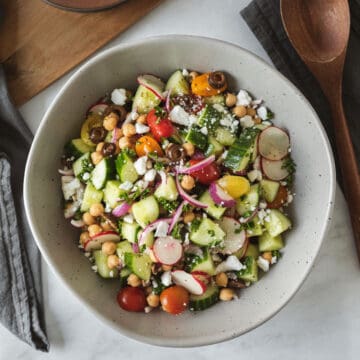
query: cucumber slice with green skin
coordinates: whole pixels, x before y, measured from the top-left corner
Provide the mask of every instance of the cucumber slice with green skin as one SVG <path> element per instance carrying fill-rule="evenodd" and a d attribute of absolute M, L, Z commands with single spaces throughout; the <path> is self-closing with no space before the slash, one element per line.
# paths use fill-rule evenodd
<path fill-rule="evenodd" d="M 97 272 L 101 277 L 106 278 L 114 278 L 118 277 L 119 273 L 118 269 L 110 269 L 107 264 L 108 255 L 104 254 L 101 250 L 97 250 L 93 252 L 93 255 L 95 260 L 95 264 L 97 267 Z"/>
<path fill-rule="evenodd" d="M 94 187 L 92 183 L 89 182 L 85 188 L 83 200 L 81 206 L 81 212 L 88 212 L 92 204 L 99 203 L 102 201 L 103 197 L 103 191 L 99 190 L 98 190 Z"/>
<path fill-rule="evenodd" d="M 208 190 L 203 193 L 199 199 L 199 201 L 207 205 L 208 205 L 208 207 L 203 209 L 209 214 L 209 215 L 216 219 L 220 219 L 226 210 L 226 208 L 216 204 L 215 203 L 212 198 Z"/>
<path fill-rule="evenodd" d="M 212 132 L 216 130 L 219 126 L 220 119 L 222 118 L 222 114 L 218 111 L 211 105 L 206 105 L 199 116 L 198 123 L 200 127 L 205 127 L 210 131 Z"/>
<path fill-rule="evenodd" d="M 272 237 L 268 232 L 264 232 L 258 239 L 259 243 L 259 248 L 260 252 L 265 252 L 279 250 L 283 248 L 284 247 L 284 243 L 282 238 L 281 235 L 276 235 L 278 236 Z"/>
<path fill-rule="evenodd" d="M 186 95 L 190 93 L 190 87 L 188 82 L 183 75 L 181 70 L 177 70 L 169 78 L 165 87 L 165 90 L 171 90 L 171 96 L 182 95 Z"/>
<path fill-rule="evenodd" d="M 257 259 L 258 258 L 260 254 L 259 247 L 255 244 L 250 243 L 245 253 L 245 257 L 251 256 L 252 257 L 255 259 Z"/>
<path fill-rule="evenodd" d="M 121 182 L 117 180 L 110 180 L 106 182 L 105 187 L 103 190 L 104 196 L 104 201 L 108 207 L 112 209 L 116 207 L 119 203 L 119 197 L 126 191 L 119 188 L 121 184 Z"/>
<path fill-rule="evenodd" d="M 255 140 L 258 133 L 258 129 L 249 128 L 245 128 L 242 132 L 240 136 L 230 147 L 226 156 L 224 160 L 224 165 L 234 171 L 239 171 L 244 170 L 247 166 L 251 158 L 255 145 Z"/>
<path fill-rule="evenodd" d="M 128 153 L 124 151 L 122 151 L 117 157 L 115 162 L 116 170 L 120 178 L 121 182 L 125 182 L 128 181 L 132 183 L 134 183 L 138 178 L 139 177 L 132 160 Z"/>
<path fill-rule="evenodd" d="M 238 278 L 245 281 L 255 282 L 258 281 L 258 268 L 255 257 L 249 256 L 248 256 L 243 259 L 242 263 L 246 266 L 246 268 L 239 271 L 237 273 Z"/>
<path fill-rule="evenodd" d="M 149 224 L 154 221 L 159 217 L 159 206 L 154 196 L 149 196 L 133 204 L 132 207 L 132 212 L 135 219 L 140 226 L 144 228 Z"/>
<path fill-rule="evenodd" d="M 122 288 L 126 286 L 127 286 L 127 280 L 130 274 L 131 274 L 131 270 L 127 268 L 122 268 L 124 269 L 121 269 L 119 274 L 120 280 L 120 287 Z"/>
<path fill-rule="evenodd" d="M 216 104 L 225 105 L 225 96 L 222 94 L 218 94 L 220 95 L 215 95 L 208 97 L 204 97 L 203 101 L 204 101 L 205 104 L 212 104 L 210 105 Z"/>
<path fill-rule="evenodd" d="M 136 223 L 130 223 L 122 222 L 121 227 L 121 236 L 122 238 L 127 240 L 131 243 L 136 243 L 137 241 L 137 237 L 139 229 L 140 231 L 140 226 Z"/>
<path fill-rule="evenodd" d="M 104 188 L 107 181 L 113 176 L 114 172 L 114 164 L 112 159 L 110 158 L 104 158 L 97 164 L 91 174 L 91 181 L 96 189 L 100 190 L 100 189 Z"/>
<path fill-rule="evenodd" d="M 88 182 L 90 178 L 90 174 L 94 168 L 94 166 L 91 161 L 90 154 L 91 153 L 85 153 L 73 163 L 73 167 L 74 175 L 82 181 L 87 182 Z"/>
<path fill-rule="evenodd" d="M 211 276 L 215 275 L 215 270 L 216 268 L 213 261 L 209 251 L 207 249 L 204 253 L 203 257 L 198 256 L 189 254 L 185 256 L 186 262 L 186 271 L 190 272 L 197 271 L 201 271 L 206 273 L 210 275 Z"/>
<path fill-rule="evenodd" d="M 221 154 L 222 154 L 224 148 L 223 145 L 218 142 L 214 137 L 210 136 L 209 135 L 208 142 L 208 148 L 206 149 L 205 156 L 208 157 L 212 155 L 216 155 L 217 156 Z"/>
<path fill-rule="evenodd" d="M 133 101 L 132 110 L 136 111 L 140 114 L 145 114 L 160 104 L 161 100 L 158 96 L 157 96 L 150 90 L 144 86 L 140 84 L 135 94 Z"/>
<path fill-rule="evenodd" d="M 201 132 L 199 127 L 195 125 L 192 125 L 188 130 L 188 131 L 185 138 L 185 142 L 189 142 L 196 146 L 197 147 L 202 150 L 206 150 L 208 143 L 207 136 Z"/>
<path fill-rule="evenodd" d="M 177 199 L 178 195 L 178 191 L 177 190 L 175 181 L 173 177 L 169 175 L 166 177 L 166 181 L 162 182 L 158 187 L 155 192 L 154 194 L 157 199 L 161 198 L 169 201 L 173 201 Z"/>
<path fill-rule="evenodd" d="M 215 131 L 215 139 L 221 144 L 225 146 L 229 146 L 233 145 L 236 139 L 235 135 L 231 133 L 228 129 L 220 127 Z"/>
<path fill-rule="evenodd" d="M 261 224 L 258 216 L 255 216 L 251 221 L 247 223 L 247 230 L 246 230 L 248 238 L 249 237 L 253 237 L 262 235 L 264 231 L 263 228 L 262 224 Z"/>
<path fill-rule="evenodd" d="M 118 243 L 117 246 L 116 253 L 123 263 L 124 261 L 125 252 L 126 253 L 134 253 L 131 243 L 129 241 L 125 240 Z"/>
<path fill-rule="evenodd" d="M 276 198 L 280 185 L 280 183 L 276 181 L 268 180 L 265 179 L 260 181 L 260 184 L 263 196 L 267 202 L 272 202 Z"/>
<path fill-rule="evenodd" d="M 255 184 L 250 187 L 250 191 L 245 195 L 236 201 L 236 209 L 238 213 L 242 216 L 250 216 L 256 209 L 258 205 L 259 201 L 259 190 L 260 188 L 258 184 Z"/>
<path fill-rule="evenodd" d="M 270 235 L 271 237 L 275 237 L 282 233 L 291 227 L 291 222 L 288 217 L 287 217 L 277 209 L 272 209 L 268 215 L 269 217 L 269 221 L 264 221 L 264 224 L 266 229 Z"/>
<path fill-rule="evenodd" d="M 90 153 L 90 152 L 94 151 L 95 147 L 94 146 L 90 146 L 84 143 L 82 139 L 78 138 L 79 139 L 74 139 L 69 142 L 65 147 L 65 154 L 70 157 L 70 156 L 74 156 L 75 159 L 77 159 L 86 153 Z"/>
<path fill-rule="evenodd" d="M 202 246 L 206 246 L 214 244 L 219 243 L 224 240 L 226 234 L 221 228 L 220 226 L 208 218 L 203 218 L 197 230 L 191 231 L 189 237 L 192 242 L 198 245 Z"/>
<path fill-rule="evenodd" d="M 202 295 L 195 295 L 191 294 L 189 300 L 189 309 L 192 311 L 199 311 L 204 310 L 214 305 L 214 304 L 218 302 L 219 298 L 219 289 L 218 287 L 214 285 L 210 285 Z"/>
<path fill-rule="evenodd" d="M 136 275 L 141 279 L 146 281 L 150 280 L 151 274 L 151 268 L 152 262 L 149 256 L 145 254 L 138 254 L 126 252 L 124 258 L 126 267 L 127 267 Z"/>

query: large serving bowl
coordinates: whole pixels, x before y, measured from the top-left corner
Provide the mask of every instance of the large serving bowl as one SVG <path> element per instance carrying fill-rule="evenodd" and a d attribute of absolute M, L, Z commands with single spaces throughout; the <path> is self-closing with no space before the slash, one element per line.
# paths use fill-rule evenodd
<path fill-rule="evenodd" d="M 32 231 L 44 258 L 56 275 L 91 312 L 114 329 L 125 335 L 144 342 L 166 346 L 195 346 L 215 343 L 241 335 L 259 325 L 274 315 L 291 299 L 310 271 L 327 229 L 334 199 L 335 178 L 333 160 L 328 140 L 315 112 L 299 91 L 279 73 L 257 57 L 237 46 L 213 39 L 188 36 L 166 36 L 146 39 L 136 43 L 117 46 L 101 53 L 82 66 L 63 87 L 44 116 L 31 149 L 25 175 L 25 198 L 26 210 Z M 91 271 L 89 262 L 77 248 L 78 233 L 63 216 L 60 178 L 57 171 L 64 144 L 70 139 L 78 136 L 86 109 L 104 94 L 117 87 L 136 88 L 135 79 L 139 73 L 153 73 L 166 79 L 175 68 L 195 69 L 201 72 L 218 69 L 228 72 L 232 89 L 247 89 L 258 98 L 266 99 L 266 103 L 275 113 L 276 124 L 289 130 L 292 143 L 292 155 L 297 164 L 295 188 L 296 196 L 291 212 L 294 226 L 287 234 L 284 255 L 280 262 L 255 285 L 242 291 L 240 299 L 230 302 L 220 303 L 205 311 L 196 313 L 187 312 L 179 316 L 173 316 L 157 310 L 149 314 L 125 312 L 117 305 L 116 296 L 120 284 L 116 280 L 106 281 Z"/>

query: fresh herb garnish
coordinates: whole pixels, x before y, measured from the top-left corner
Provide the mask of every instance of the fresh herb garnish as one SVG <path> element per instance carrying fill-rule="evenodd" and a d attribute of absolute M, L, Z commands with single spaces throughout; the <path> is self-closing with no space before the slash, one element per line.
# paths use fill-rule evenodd
<path fill-rule="evenodd" d="M 153 164 L 153 168 L 157 171 L 160 171 L 164 169 L 164 167 L 165 167 L 163 163 L 159 161 L 155 161 L 154 166 Z"/>
<path fill-rule="evenodd" d="M 274 114 L 271 110 L 267 109 L 267 119 L 265 120 L 270 120 L 274 118 Z"/>
<path fill-rule="evenodd" d="M 289 175 L 283 180 L 287 183 L 288 188 L 289 187 L 291 187 L 293 183 L 294 179 L 294 174 L 296 171 L 296 165 L 291 156 L 288 156 L 285 160 L 283 164 L 282 168 L 286 169 Z"/>
<path fill-rule="evenodd" d="M 215 237 L 215 231 L 212 229 L 210 229 L 207 231 L 208 233 L 211 237 Z"/>
<path fill-rule="evenodd" d="M 190 227 L 192 232 L 194 232 L 198 230 L 200 226 L 201 222 L 201 220 L 197 218 L 195 218 L 191 223 L 191 227 Z"/>
<path fill-rule="evenodd" d="M 155 106 L 155 114 L 158 118 L 157 122 L 158 120 L 160 123 L 161 119 L 163 119 L 166 115 L 166 111 L 162 108 L 159 106 Z"/>
<path fill-rule="evenodd" d="M 183 226 L 184 225 L 180 223 L 176 223 L 176 224 L 171 233 L 171 236 L 176 239 L 180 239 L 180 240 L 182 239 L 181 234 L 181 230 Z"/>
<path fill-rule="evenodd" d="M 179 205 L 179 202 L 175 200 L 176 201 L 170 201 L 163 198 L 157 199 L 160 206 L 170 213 L 171 213 L 176 210 Z"/>

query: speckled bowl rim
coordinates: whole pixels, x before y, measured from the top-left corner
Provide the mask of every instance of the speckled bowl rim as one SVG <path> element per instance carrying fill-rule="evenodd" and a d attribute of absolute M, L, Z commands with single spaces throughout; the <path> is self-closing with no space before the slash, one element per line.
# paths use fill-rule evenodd
<path fill-rule="evenodd" d="M 62 87 L 51 103 L 43 118 L 37 131 L 29 154 L 25 171 L 24 194 L 25 208 L 31 230 L 34 236 L 36 242 L 46 262 L 56 276 L 86 308 L 96 315 L 96 317 L 121 334 L 136 340 L 153 345 L 169 347 L 188 347 L 203 346 L 218 343 L 235 338 L 259 326 L 277 314 L 293 297 L 299 289 L 311 271 L 314 262 L 318 254 L 328 229 L 331 217 L 333 212 L 336 186 L 336 176 L 334 160 L 329 140 L 323 127 L 314 109 L 304 96 L 288 79 L 258 56 L 239 46 L 232 43 L 217 39 L 193 35 L 162 35 L 147 37 L 141 40 L 117 45 L 101 52 L 83 64 L 67 81 Z M 119 324 L 115 325 L 112 321 L 103 316 L 101 312 L 91 305 L 83 298 L 79 296 L 77 292 L 56 268 L 51 258 L 51 254 L 45 248 L 42 244 L 45 240 L 42 239 L 36 223 L 30 210 L 31 208 L 29 201 L 31 190 L 28 185 L 28 175 L 30 170 L 32 157 L 36 147 L 39 135 L 42 129 L 49 120 L 52 111 L 59 98 L 65 93 L 72 82 L 76 80 L 79 75 L 89 67 L 101 61 L 114 53 L 129 50 L 140 46 L 151 41 L 155 42 L 162 40 L 172 41 L 181 40 L 190 40 L 212 42 L 214 46 L 231 47 L 251 58 L 262 66 L 274 76 L 280 78 L 287 83 L 287 85 L 293 89 L 303 103 L 310 109 L 320 136 L 325 146 L 324 150 L 330 166 L 329 172 L 330 176 L 329 183 L 329 198 L 327 202 L 326 219 L 321 227 L 318 244 L 311 261 L 307 264 L 307 268 L 303 277 L 293 291 L 284 302 L 280 303 L 278 309 L 274 311 L 266 317 L 246 328 L 229 334 L 217 333 L 204 339 L 196 339 L 196 338 L 171 340 L 152 335 L 144 336 L 140 335 L 134 331 L 130 331 Z"/>

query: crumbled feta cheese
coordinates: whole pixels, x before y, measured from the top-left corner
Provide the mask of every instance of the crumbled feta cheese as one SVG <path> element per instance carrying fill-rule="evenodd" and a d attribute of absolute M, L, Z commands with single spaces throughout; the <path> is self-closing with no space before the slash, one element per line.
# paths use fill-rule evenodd
<path fill-rule="evenodd" d="M 231 127 L 232 123 L 232 121 L 231 117 L 225 117 L 221 119 L 220 122 L 221 125 L 227 127 Z"/>
<path fill-rule="evenodd" d="M 289 193 L 287 197 L 287 203 L 289 204 L 293 201 L 293 197 L 294 198 L 292 194 Z"/>
<path fill-rule="evenodd" d="M 166 236 L 169 228 L 169 224 L 165 221 L 160 221 L 157 226 L 155 233 L 155 237 L 162 237 Z"/>
<path fill-rule="evenodd" d="M 132 214 L 128 214 L 124 216 L 123 219 L 124 222 L 131 224 L 134 222 L 134 218 Z"/>
<path fill-rule="evenodd" d="M 260 221 L 263 221 L 264 219 L 267 215 L 265 210 L 263 209 L 262 209 L 258 211 L 258 216 Z"/>
<path fill-rule="evenodd" d="M 236 256 L 232 255 L 230 255 L 226 260 L 219 264 L 216 268 L 216 274 L 221 273 L 219 272 L 235 271 L 239 271 L 245 268 L 246 268 L 246 266 L 242 264 Z"/>
<path fill-rule="evenodd" d="M 166 139 L 164 139 L 161 146 L 163 146 L 161 147 L 165 150 L 169 143 L 170 142 Z"/>
<path fill-rule="evenodd" d="M 252 170 L 247 173 L 247 176 L 251 183 L 252 182 L 253 182 L 257 180 L 260 181 L 262 180 L 262 175 L 261 171 L 257 170 Z"/>
<path fill-rule="evenodd" d="M 200 130 L 201 133 L 205 135 L 209 134 L 208 133 L 208 129 L 206 127 L 202 127 Z"/>
<path fill-rule="evenodd" d="M 90 252 L 86 252 L 84 253 L 85 257 L 89 258 L 91 255 L 91 253 Z"/>
<path fill-rule="evenodd" d="M 124 89 L 114 89 L 111 94 L 111 100 L 114 104 L 122 106 L 125 105 L 127 97 L 126 94 L 126 90 Z"/>
<path fill-rule="evenodd" d="M 271 217 L 267 216 L 263 219 L 267 222 L 270 222 L 270 218 Z"/>
<path fill-rule="evenodd" d="M 264 101 L 261 99 L 256 99 L 252 101 L 251 104 L 254 105 L 259 105 Z"/>
<path fill-rule="evenodd" d="M 155 169 L 151 169 L 147 171 L 144 176 L 144 180 L 150 182 L 154 180 L 156 175 L 156 171 Z"/>
<path fill-rule="evenodd" d="M 267 203 L 264 201 L 260 201 L 259 206 L 260 209 L 266 209 L 267 207 Z"/>
<path fill-rule="evenodd" d="M 133 183 L 129 181 L 127 181 L 123 182 L 122 184 L 120 184 L 119 188 L 123 190 L 128 191 L 132 189 L 133 185 Z"/>
<path fill-rule="evenodd" d="M 154 278 L 152 281 L 152 287 L 154 288 L 158 288 L 158 283 Z"/>
<path fill-rule="evenodd" d="M 131 111 L 130 116 L 131 116 L 131 120 L 135 121 L 139 116 L 139 114 L 135 111 Z"/>
<path fill-rule="evenodd" d="M 114 272 L 112 269 L 109 273 L 109 275 L 112 279 L 114 276 Z"/>
<path fill-rule="evenodd" d="M 263 120 L 267 120 L 268 116 L 268 111 L 266 107 L 264 106 L 260 106 L 257 110 L 257 115 Z"/>
<path fill-rule="evenodd" d="M 254 126 L 254 122 L 251 116 L 249 115 L 245 115 L 244 117 L 240 118 L 240 125 L 244 128 L 248 128 Z"/>
<path fill-rule="evenodd" d="M 220 112 L 225 112 L 225 108 L 220 104 L 213 104 L 213 108 Z"/>
<path fill-rule="evenodd" d="M 135 129 L 137 134 L 143 134 L 149 132 L 150 128 L 147 126 L 143 124 L 137 123 L 135 125 Z"/>
<path fill-rule="evenodd" d="M 179 105 L 175 105 L 169 114 L 169 117 L 171 121 L 180 125 L 187 126 L 191 125 L 190 124 L 189 114 Z"/>
<path fill-rule="evenodd" d="M 99 271 L 98 270 L 98 269 L 97 265 L 94 265 L 90 268 L 95 272 Z"/>
<path fill-rule="evenodd" d="M 146 172 L 146 164 L 148 159 L 147 156 L 143 156 L 139 158 L 134 162 L 134 165 L 135 169 L 139 176 L 140 175 L 144 175 Z"/>
<path fill-rule="evenodd" d="M 86 181 L 90 179 L 90 173 L 89 172 L 85 172 L 82 176 L 82 178 L 85 182 Z"/>
<path fill-rule="evenodd" d="M 134 191 L 139 190 L 143 190 L 147 188 L 149 184 L 147 181 L 142 180 L 138 180 L 135 184 L 132 190 Z"/>
<path fill-rule="evenodd" d="M 222 153 L 221 158 L 225 159 L 228 153 L 228 150 L 226 150 Z"/>
<path fill-rule="evenodd" d="M 183 69 L 182 71 L 182 75 L 185 77 L 189 76 L 189 73 L 187 69 Z"/>
<path fill-rule="evenodd" d="M 260 256 L 257 260 L 257 264 L 260 268 L 261 269 L 265 272 L 267 272 L 269 269 L 269 262 L 262 257 Z"/>
<path fill-rule="evenodd" d="M 195 123 L 197 123 L 198 118 L 197 117 L 197 116 L 192 114 L 192 115 L 189 116 L 189 125 L 191 125 Z"/>
<path fill-rule="evenodd" d="M 112 210 L 111 206 L 107 203 L 105 207 L 105 211 L 106 213 L 110 213 Z"/>
<path fill-rule="evenodd" d="M 278 259 L 276 258 L 278 257 L 274 256 L 271 258 L 271 264 L 276 264 Z"/>
<path fill-rule="evenodd" d="M 81 184 L 78 178 L 76 178 L 72 176 L 62 176 L 61 179 L 63 195 L 65 200 L 70 200 L 74 194 L 75 195 L 77 192 L 77 190 L 81 188 Z"/>
<path fill-rule="evenodd" d="M 161 276 L 161 283 L 165 286 L 170 286 L 172 284 L 171 273 L 170 271 L 165 271 Z"/>
<path fill-rule="evenodd" d="M 154 310 L 154 308 L 150 306 L 146 306 L 144 309 L 145 314 L 146 313 L 149 313 Z"/>
<path fill-rule="evenodd" d="M 244 90 L 240 90 L 238 94 L 237 95 L 237 101 L 236 105 L 249 106 L 252 100 L 252 99 L 248 93 L 248 92 Z"/>

